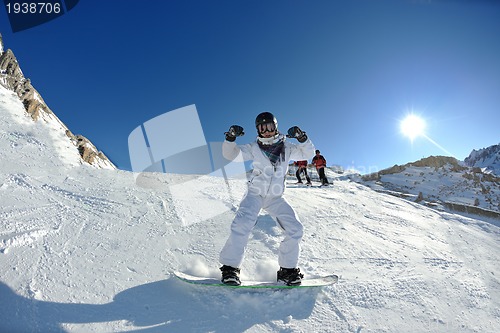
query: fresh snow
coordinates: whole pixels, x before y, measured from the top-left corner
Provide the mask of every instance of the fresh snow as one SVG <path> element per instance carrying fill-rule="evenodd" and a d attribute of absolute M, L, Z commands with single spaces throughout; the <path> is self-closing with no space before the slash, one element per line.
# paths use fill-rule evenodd
<path fill-rule="evenodd" d="M 0 87 L 0 332 L 372 332 L 500 332 L 500 280 L 499 221 L 468 217 L 440 211 L 375 191 L 331 173 L 332 185 L 323 189 L 291 186 L 295 181 L 290 177 L 286 197 L 295 208 L 305 227 L 300 266 L 306 276 L 313 277 L 333 273 L 340 275 L 339 284 L 318 289 L 263 291 L 236 290 L 188 285 L 172 276 L 174 270 L 218 278 L 218 255 L 229 233 L 229 227 L 246 183 L 235 180 L 232 184 L 236 198 L 224 195 L 226 189 L 219 179 L 207 176 L 196 179 L 201 189 L 192 203 L 179 209 L 168 185 L 173 181 L 182 182 L 185 176 L 150 174 L 151 181 L 163 186 L 139 187 L 133 173 L 116 170 L 100 170 L 80 163 L 73 147 L 48 124 L 31 120 L 14 94 Z M 274 278 L 277 268 L 277 249 L 283 234 L 271 217 L 262 213 L 251 235 L 241 277 L 248 280 L 268 280 Z M 197 223 L 184 223 L 182 217 L 196 211 L 196 207 L 215 207 L 222 203 L 228 210 Z"/>

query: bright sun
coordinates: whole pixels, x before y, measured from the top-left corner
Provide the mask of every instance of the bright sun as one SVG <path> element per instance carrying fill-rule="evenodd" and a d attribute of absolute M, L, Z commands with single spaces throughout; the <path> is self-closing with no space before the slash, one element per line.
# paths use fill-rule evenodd
<path fill-rule="evenodd" d="M 401 121 L 400 126 L 401 133 L 406 136 L 412 141 L 417 137 L 425 134 L 426 123 L 422 118 L 414 114 L 409 114 Z"/>

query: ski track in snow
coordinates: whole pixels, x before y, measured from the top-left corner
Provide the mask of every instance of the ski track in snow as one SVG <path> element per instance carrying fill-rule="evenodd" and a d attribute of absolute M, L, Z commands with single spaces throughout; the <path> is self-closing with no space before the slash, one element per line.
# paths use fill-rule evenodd
<path fill-rule="evenodd" d="M 375 191 L 330 173 L 331 187 L 305 188 L 290 185 L 286 191 L 286 198 L 295 208 L 305 227 L 300 264 L 301 270 L 310 277 L 334 273 L 340 276 L 339 284 L 319 289 L 265 290 L 249 291 L 187 285 L 169 274 L 175 270 L 219 278 L 218 255 L 226 239 L 238 200 L 221 192 L 216 180 L 206 177 L 198 180 L 202 189 L 192 204 L 179 207 L 168 187 L 170 179 L 165 175 L 150 175 L 161 186 L 149 189 L 138 186 L 132 172 L 101 170 L 73 163 L 76 152 L 68 148 L 66 157 L 59 158 L 65 144 L 58 135 L 49 135 L 43 124 L 34 125 L 20 115 L 23 108 L 0 87 L 0 208 L 0 332 L 360 332 L 500 332 L 499 222 L 438 211 Z M 251 235 L 242 269 L 242 279 L 263 280 L 274 279 L 277 268 L 277 252 L 283 233 L 271 217 L 262 212 Z M 226 211 L 198 223 L 184 223 L 183 218 L 195 213 L 196 207 L 221 202 Z M 235 181 L 231 189 L 239 195 L 244 191 L 245 182 Z"/>

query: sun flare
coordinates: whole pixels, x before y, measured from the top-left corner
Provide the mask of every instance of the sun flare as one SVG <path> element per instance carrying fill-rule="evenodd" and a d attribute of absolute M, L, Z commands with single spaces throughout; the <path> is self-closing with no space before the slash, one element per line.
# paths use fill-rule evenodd
<path fill-rule="evenodd" d="M 424 119 L 414 114 L 409 114 L 401 121 L 400 126 L 401 133 L 412 141 L 416 138 L 420 136 L 424 136 L 425 134 L 426 123 L 425 123 Z"/>

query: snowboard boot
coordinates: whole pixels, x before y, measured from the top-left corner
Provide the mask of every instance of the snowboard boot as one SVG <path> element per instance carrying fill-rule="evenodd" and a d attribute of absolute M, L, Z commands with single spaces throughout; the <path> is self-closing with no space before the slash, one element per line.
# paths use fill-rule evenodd
<path fill-rule="evenodd" d="M 222 273 L 222 275 L 221 282 L 227 285 L 239 286 L 241 283 L 240 278 L 239 280 L 240 269 L 225 265 L 223 265 L 220 269 Z"/>
<path fill-rule="evenodd" d="M 301 283 L 301 279 L 304 277 L 299 268 L 286 268 L 280 267 L 280 269 L 277 273 L 277 281 L 283 281 L 286 285 L 291 286 L 300 285 Z"/>

